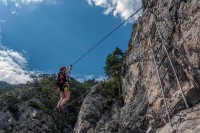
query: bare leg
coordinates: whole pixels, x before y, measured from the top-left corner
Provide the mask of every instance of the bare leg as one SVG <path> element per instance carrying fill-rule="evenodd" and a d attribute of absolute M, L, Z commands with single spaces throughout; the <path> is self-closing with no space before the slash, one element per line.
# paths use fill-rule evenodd
<path fill-rule="evenodd" d="M 65 104 L 67 104 L 65 103 L 69 100 L 70 96 L 70 92 L 71 91 L 67 90 L 65 91 L 64 92 L 64 98 L 61 103 L 60 106 L 63 106 Z"/>
<path fill-rule="evenodd" d="M 61 90 L 60 92 L 60 99 L 58 103 L 56 108 L 58 108 L 64 99 L 65 97 L 64 98 L 64 94 Z"/>

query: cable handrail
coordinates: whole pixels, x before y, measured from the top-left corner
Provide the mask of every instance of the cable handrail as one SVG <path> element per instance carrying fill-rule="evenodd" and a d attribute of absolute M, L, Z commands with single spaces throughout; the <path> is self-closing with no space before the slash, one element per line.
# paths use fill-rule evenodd
<path fill-rule="evenodd" d="M 115 28 L 104 37 L 96 44 L 93 46 L 81 56 L 73 63 L 72 64 L 73 66 L 79 62 L 81 60 L 93 50 L 99 45 L 107 38 L 118 29 L 129 20 L 135 15 L 142 9 L 144 8 L 142 7 L 140 8 L 134 13 L 124 21 Z"/>
<path fill-rule="evenodd" d="M 115 28 L 103 38 L 96 44 L 92 47 L 85 53 L 81 56 L 72 64 L 73 66 L 79 62 L 81 60 L 93 50 L 99 45 L 107 38 L 118 29 L 130 19 L 135 15 L 142 9 L 144 8 L 142 7 L 140 8 L 128 18 L 123 22 Z M 81 98 L 85 95 L 91 91 L 92 90 L 89 90 L 83 94 L 79 97 L 68 104 L 64 107 L 64 109 Z M 131 64 L 127 65 L 124 69 L 124 67 L 116 73 L 114 74 L 105 81 L 107 81 L 111 78 L 115 76 L 117 76 L 115 75 L 122 71 L 127 67 Z M 40 121 L 40 122 L 56 114 L 56 112 L 55 112 L 51 114 L 41 120 Z M 46 87 L 43 88 L 45 89 L 51 85 L 52 83 L 56 81 L 57 80 L 55 80 L 51 81 Z M 98 86 L 100 83 L 100 82 L 98 83 L 92 87 L 98 87 Z M 29 126 L 28 125 L 23 128 L 25 129 Z M 36 122 L 35 124 L 31 125 L 33 126 L 37 124 Z M 14 131 L 16 130 L 14 127 Z M 135 60 L 134 64 L 136 62 Z M 138 61 L 138 58 L 137 59 Z"/>

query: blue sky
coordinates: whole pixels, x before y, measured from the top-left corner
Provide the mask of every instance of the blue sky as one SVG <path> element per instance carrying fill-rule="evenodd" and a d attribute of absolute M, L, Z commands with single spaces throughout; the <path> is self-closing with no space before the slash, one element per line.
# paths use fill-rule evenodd
<path fill-rule="evenodd" d="M 11 64 L 16 63 L 17 66 L 21 68 L 20 72 L 16 74 L 15 83 L 20 83 L 18 76 L 31 74 L 38 73 L 38 71 L 46 73 L 54 73 L 58 72 L 59 67 L 65 65 L 70 65 L 114 28 L 121 23 L 123 19 L 127 18 L 130 14 L 132 9 L 134 11 L 140 8 L 140 4 L 136 4 L 132 7 L 127 6 L 132 1 L 128 3 L 120 3 L 123 0 L 119 0 L 119 3 L 115 3 L 117 5 L 111 7 L 110 3 L 105 0 L 45 0 L 23 0 L 23 2 L 10 0 L 1 0 L 0 5 L 1 35 L 1 43 L 0 56 L 4 62 L 0 64 L 0 68 L 5 70 L 0 72 L 0 80 L 5 81 L 11 80 L 7 69 L 4 68 L 3 64 Z M 72 74 L 81 81 L 84 78 L 99 78 L 105 75 L 103 69 L 107 55 L 113 51 L 116 46 L 125 51 L 127 47 L 131 35 L 132 27 L 132 23 L 129 23 L 123 26 L 107 39 L 99 46 L 74 66 Z M 21 62 L 19 58 L 13 57 L 8 57 L 11 52 L 19 54 L 18 57 L 24 58 L 25 62 Z M 125 6 L 119 9 L 118 4 L 124 5 Z M 14 62 L 5 62 L 5 58 Z M 127 13 L 126 8 L 130 8 L 129 13 Z"/>

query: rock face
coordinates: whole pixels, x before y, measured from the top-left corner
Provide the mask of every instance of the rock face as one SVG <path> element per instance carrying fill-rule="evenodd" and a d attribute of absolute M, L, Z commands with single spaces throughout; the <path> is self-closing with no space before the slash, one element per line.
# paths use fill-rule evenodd
<path fill-rule="evenodd" d="M 129 46 L 133 48 L 128 50 L 125 62 L 130 65 L 125 71 L 122 79 L 123 83 L 122 88 L 122 95 L 124 103 L 121 107 L 116 101 L 110 105 L 110 109 L 105 111 L 103 105 L 105 98 L 95 87 L 92 92 L 84 100 L 74 132 L 78 133 L 87 132 L 110 132 L 133 133 L 146 132 L 151 133 L 178 132 L 182 133 L 195 132 L 199 131 L 200 124 L 199 111 L 189 113 L 188 110 L 200 109 L 200 105 L 196 105 L 200 102 L 200 0 L 143 0 L 143 15 L 138 20 L 137 24 L 133 26 L 135 31 L 132 35 Z M 170 125 L 166 109 L 166 105 L 170 114 L 169 116 L 173 127 L 173 131 Z M 184 95 L 190 109 L 185 110 L 187 106 L 183 99 Z M 160 85 L 159 77 L 156 67 L 158 67 L 158 71 L 162 80 Z M 166 54 L 166 50 L 168 51 L 168 55 Z M 154 54 L 156 57 L 154 62 Z M 183 93 L 180 91 L 182 87 Z M 180 86 L 177 81 L 177 80 L 179 80 Z M 168 57 L 170 57 L 171 63 Z"/>
<path fill-rule="evenodd" d="M 200 129 L 199 122 L 200 124 L 200 106 L 198 103 L 198 105 L 192 108 L 182 111 L 176 116 L 173 117 L 172 122 L 174 126 L 173 125 L 173 129 L 172 128 L 169 123 L 167 124 L 163 127 L 157 130 L 156 133 L 168 133 L 172 131 L 172 130 L 174 130 L 178 133 L 199 133 Z"/>
<path fill-rule="evenodd" d="M 99 121 L 102 116 L 103 112 L 103 104 L 105 99 L 101 92 L 101 88 L 97 87 L 98 88 L 95 88 L 88 94 L 83 103 L 83 105 L 79 114 L 78 121 L 75 128 L 74 132 L 92 132 L 94 131 L 96 126 L 97 126 L 97 121 Z"/>
<path fill-rule="evenodd" d="M 8 132 L 19 132 L 17 131 L 26 132 L 39 132 L 37 131 L 44 132 L 53 132 L 50 130 L 52 129 L 47 126 L 46 121 L 48 124 L 52 124 L 53 122 L 53 120 L 46 115 L 43 111 L 36 109 L 27 105 L 16 106 L 13 104 L 14 105 L 10 105 L 0 112 L 1 118 L 1 123 L 0 128 L 1 126 L 0 132 L 5 132 L 4 128 L 6 128 Z M 41 104 L 39 100 L 35 99 L 33 99 L 29 101 L 36 103 L 36 102 Z M 43 117 L 49 118 L 44 121 L 40 122 L 40 118 L 45 118 Z M 33 122 L 31 121 L 36 120 Z"/>

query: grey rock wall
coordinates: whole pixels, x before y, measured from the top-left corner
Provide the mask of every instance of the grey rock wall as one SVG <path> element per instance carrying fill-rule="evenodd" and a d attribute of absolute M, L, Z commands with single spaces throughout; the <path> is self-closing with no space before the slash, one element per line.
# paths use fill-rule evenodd
<path fill-rule="evenodd" d="M 161 33 L 170 56 L 184 93 L 192 111 L 193 107 L 198 110 L 200 107 L 196 106 L 200 101 L 200 31 L 200 0 L 142 0 L 144 9 L 142 17 L 139 18 L 136 27 L 136 32 L 133 33 L 129 45 L 132 45 L 133 49 L 128 52 L 125 61 L 126 63 L 131 65 L 126 69 L 122 78 L 123 84 L 122 89 L 124 104 L 122 107 L 116 103 L 111 106 L 110 110 L 104 111 L 103 102 L 106 99 L 100 93 L 92 92 L 86 98 L 82 106 L 77 125 L 74 131 L 78 133 L 87 132 L 110 132 L 133 133 L 144 133 L 142 132 L 152 133 L 156 132 L 161 133 L 176 131 L 181 133 L 192 132 L 198 132 L 200 127 L 199 120 L 199 112 L 192 113 L 185 112 L 185 116 L 177 117 L 182 112 L 187 111 L 183 99 L 179 100 L 182 97 L 180 89 L 176 82 L 166 95 L 166 99 L 169 109 L 173 109 L 171 114 L 172 122 L 180 119 L 174 126 L 173 130 L 172 130 L 167 117 L 162 91 L 160 86 L 156 69 L 152 54 L 152 48 L 148 41 L 151 40 L 152 44 L 156 50 L 160 47 L 161 41 L 157 33 L 156 35 L 155 21 Z M 169 71 L 163 81 L 164 92 L 167 92 L 167 88 L 169 88 L 172 82 L 176 79 L 171 68 Z M 165 58 L 159 69 L 161 76 L 166 72 L 169 62 Z M 164 53 L 164 49 L 162 49 L 156 60 L 160 62 L 165 55 Z M 133 61 L 139 57 L 137 56 L 142 56 L 141 60 Z M 89 116 L 96 118 L 90 121 Z M 158 16 L 156 20 L 155 14 Z M 177 104 L 176 108 L 172 108 Z M 192 119 L 188 119 L 188 117 L 192 117 Z"/>

